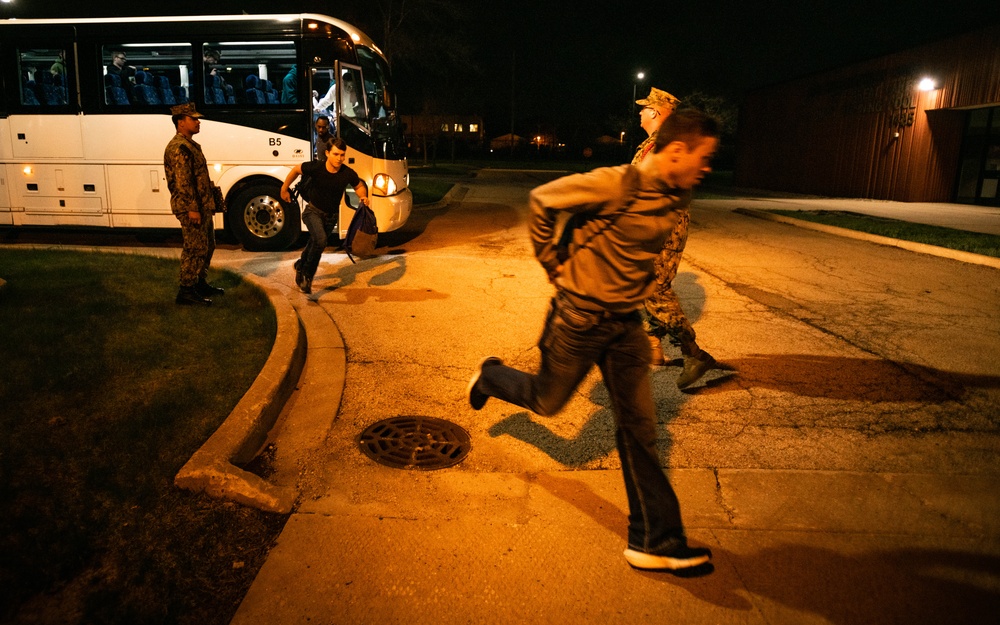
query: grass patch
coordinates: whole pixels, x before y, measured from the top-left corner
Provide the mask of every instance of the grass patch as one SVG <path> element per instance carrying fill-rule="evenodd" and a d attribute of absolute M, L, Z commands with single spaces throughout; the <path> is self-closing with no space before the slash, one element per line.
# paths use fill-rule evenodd
<path fill-rule="evenodd" d="M 177 289 L 178 261 L 132 255 L 62 251 L 0 250 L 0 276 L 9 283 L 0 300 L 0 537 L 0 621 L 87 623 L 228 623 L 287 518 L 181 491 L 173 485 L 173 476 L 227 416 L 260 372 L 276 335 L 276 316 L 264 293 L 232 273 L 213 272 L 212 281 L 227 290 L 210 308 L 176 306 L 173 301 Z"/>
<path fill-rule="evenodd" d="M 411 179 L 409 187 L 413 195 L 413 201 L 415 205 L 434 203 L 441 200 L 455 184 L 450 181 L 421 176 L 411 173 Z"/>
<path fill-rule="evenodd" d="M 982 233 L 969 232 L 950 228 L 915 223 L 845 211 L 835 211 L 819 210 L 815 211 L 769 210 L 769 212 L 807 221 L 839 227 L 897 239 L 926 244 L 993 257 L 1000 257 L 1000 236 Z"/>

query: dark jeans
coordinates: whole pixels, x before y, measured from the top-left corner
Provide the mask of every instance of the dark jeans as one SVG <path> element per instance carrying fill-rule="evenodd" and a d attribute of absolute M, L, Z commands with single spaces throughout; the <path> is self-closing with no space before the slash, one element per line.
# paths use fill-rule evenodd
<path fill-rule="evenodd" d="M 600 369 L 611 398 L 616 422 L 616 441 L 622 467 L 629 506 L 628 544 L 630 548 L 648 553 L 666 554 L 685 542 L 678 500 L 659 462 L 656 443 L 656 416 L 649 377 L 650 349 L 638 312 L 617 316 L 580 310 L 559 299 L 554 299 L 539 345 L 542 356 L 540 371 L 533 375 L 502 365 L 483 367 L 478 388 L 489 395 L 546 416 L 559 412 L 595 362 Z"/>
<path fill-rule="evenodd" d="M 316 272 L 324 250 L 337 224 L 336 217 L 328 217 L 322 212 L 308 205 L 302 214 L 302 221 L 306 226 L 309 233 L 309 239 L 301 255 L 301 270 L 305 277 L 312 279 Z"/>

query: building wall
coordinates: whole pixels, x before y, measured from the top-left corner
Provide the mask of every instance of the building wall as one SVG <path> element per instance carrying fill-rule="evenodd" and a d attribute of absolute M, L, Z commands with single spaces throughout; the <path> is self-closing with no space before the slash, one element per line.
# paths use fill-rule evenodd
<path fill-rule="evenodd" d="M 745 99 L 740 116 L 735 177 L 738 185 L 814 194 L 906 201 L 949 201 L 953 196 L 966 113 L 963 109 L 1000 104 L 1000 24 L 973 33 L 751 92 Z M 924 92 L 915 88 L 923 76 L 933 77 L 938 88 Z"/>

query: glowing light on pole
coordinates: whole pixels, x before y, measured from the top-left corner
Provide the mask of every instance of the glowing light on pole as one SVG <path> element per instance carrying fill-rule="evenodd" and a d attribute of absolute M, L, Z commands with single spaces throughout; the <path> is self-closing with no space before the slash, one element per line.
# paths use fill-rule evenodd
<path fill-rule="evenodd" d="M 621 143 L 624 144 L 624 137 L 626 133 L 629 135 L 631 146 L 631 132 L 634 121 L 634 108 L 637 97 L 637 84 L 645 79 L 645 72 L 640 71 L 635 75 L 635 79 L 633 82 L 633 94 L 628 109 L 629 113 L 626 125 L 626 131 L 623 131 Z"/>

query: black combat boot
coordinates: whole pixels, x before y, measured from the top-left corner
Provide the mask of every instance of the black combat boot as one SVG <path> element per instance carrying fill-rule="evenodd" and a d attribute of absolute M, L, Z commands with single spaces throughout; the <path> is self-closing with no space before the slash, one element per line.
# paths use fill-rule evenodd
<path fill-rule="evenodd" d="M 201 296 L 205 298 L 215 295 L 223 295 L 225 291 L 223 288 L 214 286 L 208 283 L 205 279 L 201 279 L 195 288 L 197 293 Z"/>
<path fill-rule="evenodd" d="M 197 287 L 186 287 L 182 286 L 179 291 L 175 300 L 176 304 L 189 305 L 211 306 L 212 300 L 198 293 Z"/>

